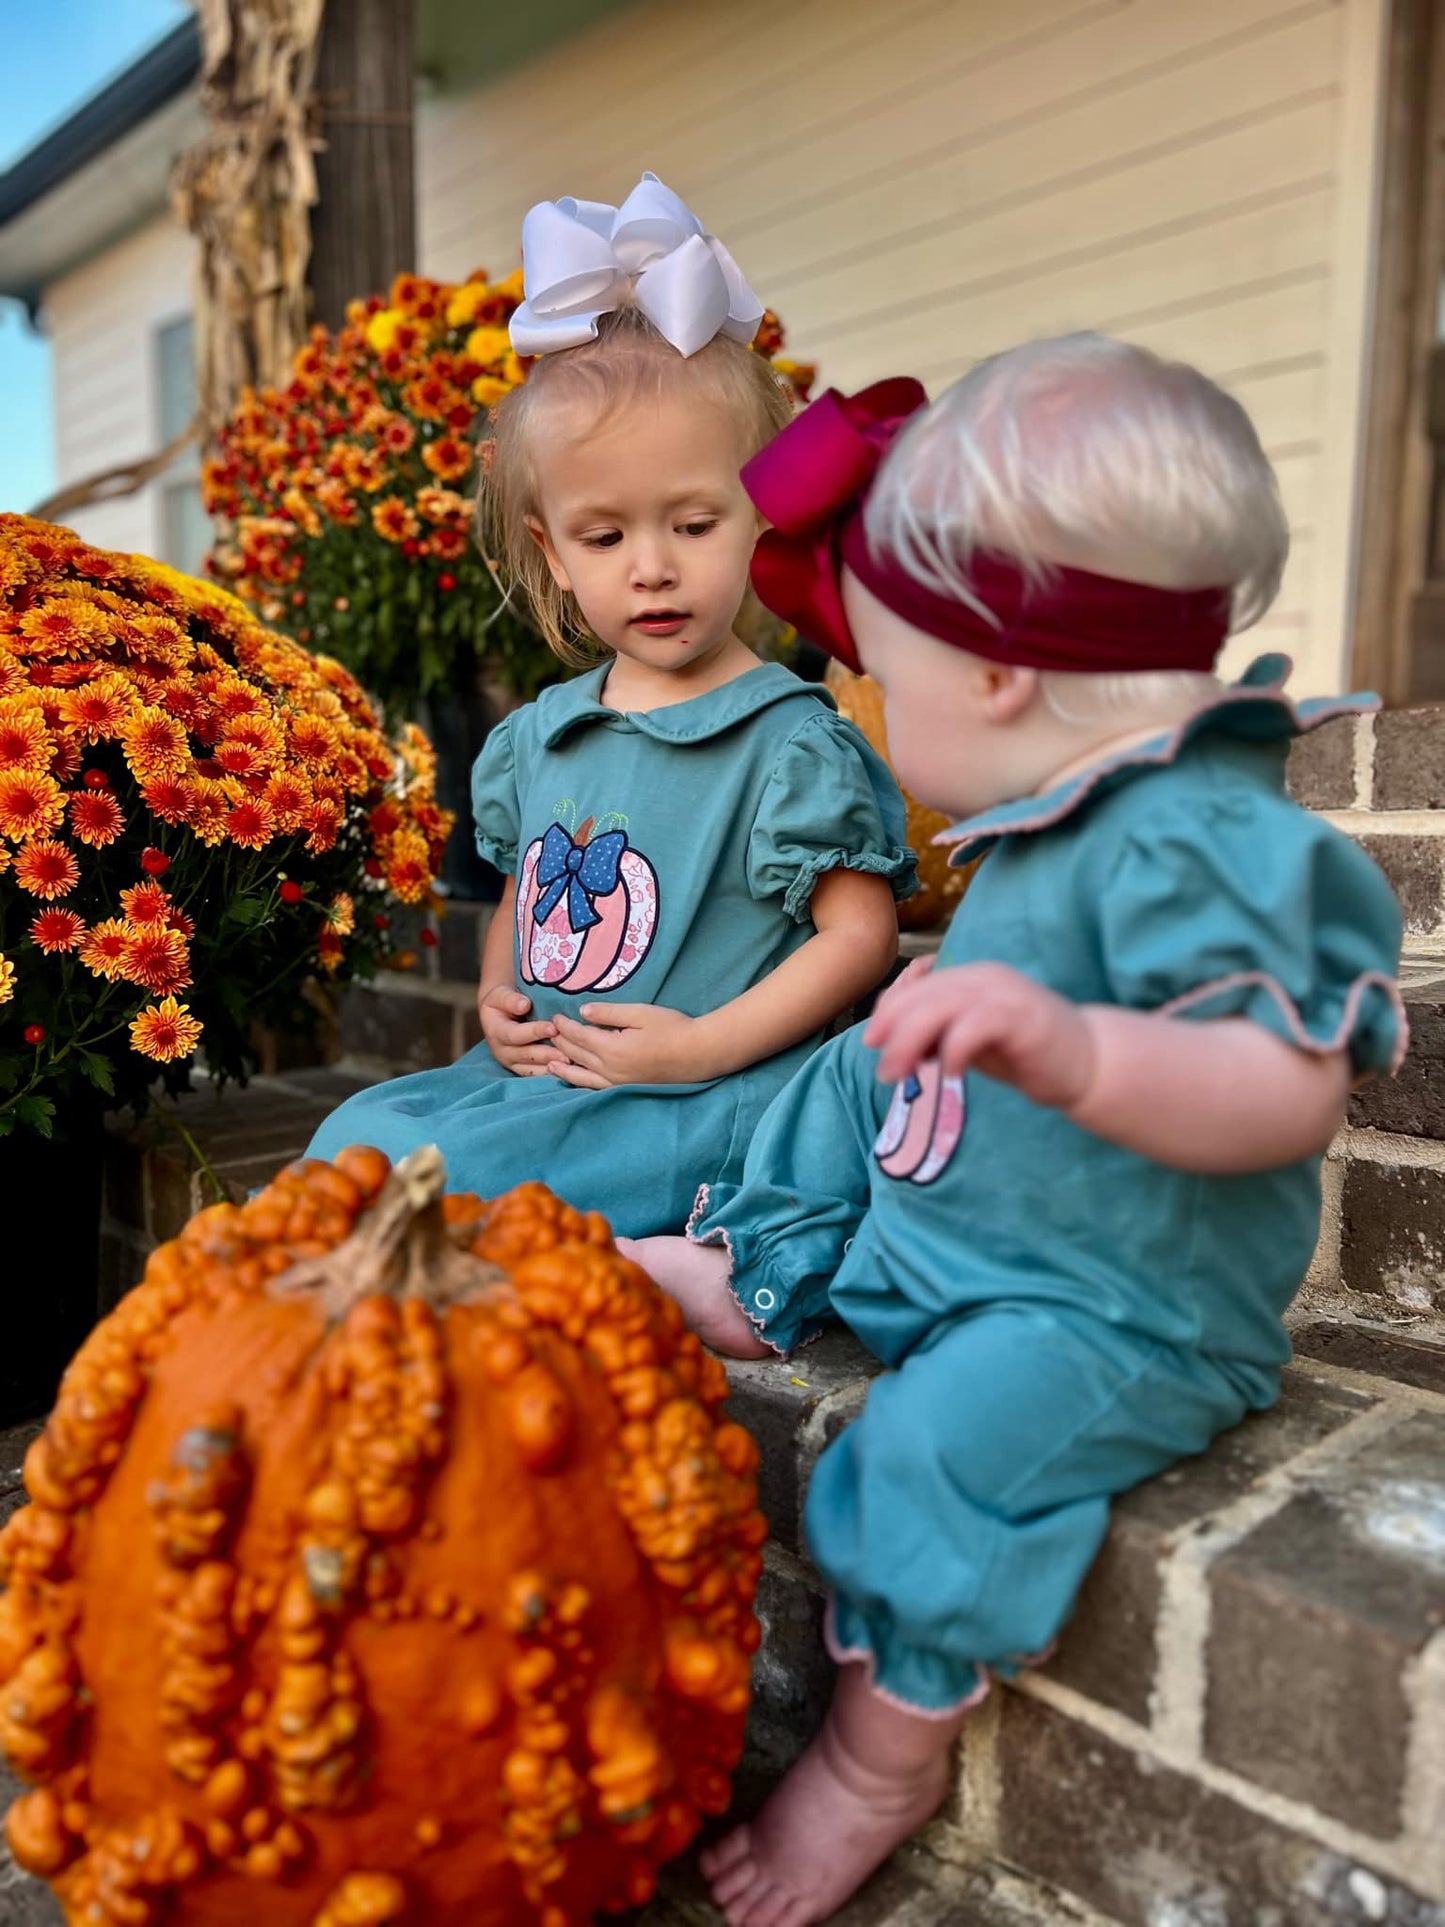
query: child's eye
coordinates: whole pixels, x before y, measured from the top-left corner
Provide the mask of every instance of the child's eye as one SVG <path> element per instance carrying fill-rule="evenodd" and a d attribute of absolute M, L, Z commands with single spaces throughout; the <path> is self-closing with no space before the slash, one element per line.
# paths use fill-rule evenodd
<path fill-rule="evenodd" d="M 600 534 L 582 537 L 584 547 L 599 550 L 613 548 L 621 539 L 620 531 L 608 531 Z"/>
<path fill-rule="evenodd" d="M 690 536 L 698 537 L 706 535 L 717 525 L 713 520 L 692 521 L 683 526 L 683 531 Z"/>

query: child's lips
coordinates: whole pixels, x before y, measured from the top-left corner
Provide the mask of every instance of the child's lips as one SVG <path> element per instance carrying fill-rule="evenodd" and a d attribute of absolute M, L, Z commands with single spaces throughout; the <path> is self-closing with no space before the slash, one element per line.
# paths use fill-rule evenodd
<path fill-rule="evenodd" d="M 670 611 L 661 611 L 641 615 L 631 620 L 629 625 L 651 636 L 667 637 L 677 633 L 685 627 L 690 618 L 688 612 Z"/>

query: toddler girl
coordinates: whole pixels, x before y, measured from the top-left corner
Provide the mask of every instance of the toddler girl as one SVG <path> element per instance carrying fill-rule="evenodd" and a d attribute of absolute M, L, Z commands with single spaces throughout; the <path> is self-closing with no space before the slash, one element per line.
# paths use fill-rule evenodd
<path fill-rule="evenodd" d="M 1196 372 L 1097 336 L 1036 343 L 980 365 L 929 409 L 914 382 L 821 399 L 753 463 L 743 479 L 770 522 L 754 572 L 763 599 L 883 685 L 889 745 L 901 782 L 962 822 L 946 834 L 961 862 L 988 851 L 930 972 L 914 966 L 872 1017 L 817 1054 L 762 1121 L 742 1178 L 705 1188 L 688 1235 L 633 1248 L 711 1344 L 739 1356 L 789 1351 L 840 1315 L 892 1370 L 873 1383 L 863 1415 L 823 1452 L 807 1498 L 808 1543 L 832 1590 L 828 1640 L 841 1671 L 826 1726 L 753 1825 L 730 1834 L 704 1864 L 734 1927 L 792 1927 L 824 1919 L 944 1795 L 948 1747 L 993 1672 L 1007 1676 L 1054 1640 L 1105 1532 L 1110 1496 L 1158 1472 L 1275 1397 L 1288 1343 L 1281 1316 L 1307 1268 L 1318 1227 L 1320 1163 L 1356 1079 L 1396 1063 L 1407 1035 L 1394 981 L 1401 922 L 1388 886 L 1354 843 L 1286 799 L 1283 776 L 1289 738 L 1362 702 L 1291 704 L 1274 658 L 1225 689 L 1208 673 L 1229 628 L 1255 620 L 1276 592 L 1288 538 L 1271 470 L 1240 406 Z"/>
<path fill-rule="evenodd" d="M 589 672 L 547 691 L 492 730 L 472 780 L 479 851 L 509 879 L 486 940 L 479 997 L 484 1041 L 451 1066 L 384 1083 L 350 1098 L 316 1133 L 313 1156 L 364 1140 L 396 1158 L 423 1142 L 441 1146 L 453 1185 L 490 1195 L 534 1177 L 633 1235 L 682 1228 L 701 1176 L 740 1173 L 743 1153 L 766 1106 L 818 1043 L 827 1024 L 882 978 L 896 953 L 894 897 L 912 882 L 901 798 L 889 771 L 821 690 L 754 656 L 735 631 L 759 523 L 738 470 L 789 419 L 790 406 L 767 361 L 748 346 L 763 312 L 726 253 L 667 188 L 648 175 L 621 209 L 565 201 L 532 209 L 522 236 L 528 298 L 512 322 L 517 352 L 543 357 L 498 411 L 485 490 L 507 559 L 555 653 Z"/>

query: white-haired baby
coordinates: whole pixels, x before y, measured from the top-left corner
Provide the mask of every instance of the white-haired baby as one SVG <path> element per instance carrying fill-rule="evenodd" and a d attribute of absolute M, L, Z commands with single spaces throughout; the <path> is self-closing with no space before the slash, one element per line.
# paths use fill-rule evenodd
<path fill-rule="evenodd" d="M 1035 343 L 982 363 L 930 407 L 911 381 L 821 399 L 752 462 L 743 479 L 768 522 L 753 568 L 764 601 L 883 685 L 891 753 L 903 784 L 951 817 L 958 861 L 988 852 L 929 971 L 916 964 L 859 1028 L 820 1051 L 772 1105 L 753 1140 L 742 1182 L 703 1191 L 686 1239 L 648 1239 L 631 1248 L 713 1346 L 741 1357 L 789 1352 L 841 1317 L 885 1364 L 861 1415 L 819 1459 L 806 1503 L 806 1537 L 831 1590 L 828 1637 L 839 1677 L 827 1723 L 755 1821 L 728 1835 L 704 1864 L 734 1927 L 796 1927 L 826 1918 L 944 1797 L 949 1747 L 972 1704 L 1055 1640 L 1106 1529 L 1110 1500 L 1274 1399 L 1289 1345 L 1282 1321 L 1317 1238 L 1320 1164 L 1355 1080 L 1396 1064 L 1407 1035 L 1394 983 L 1401 921 L 1387 884 L 1355 844 L 1287 799 L 1283 768 L 1290 739 L 1360 701 L 1292 705 L 1275 659 L 1226 688 L 1211 673 L 1227 633 L 1259 617 L 1277 591 L 1288 535 L 1272 472 L 1244 410 L 1200 372 L 1086 334 Z"/>

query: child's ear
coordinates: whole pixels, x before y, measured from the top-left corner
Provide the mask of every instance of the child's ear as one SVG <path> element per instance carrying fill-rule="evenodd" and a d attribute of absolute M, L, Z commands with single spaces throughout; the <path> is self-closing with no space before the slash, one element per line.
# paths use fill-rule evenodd
<path fill-rule="evenodd" d="M 542 551 L 550 572 L 560 588 L 570 593 L 572 589 L 570 578 L 565 571 L 544 523 L 538 517 L 528 516 L 525 522 L 530 535 Z"/>
<path fill-rule="evenodd" d="M 989 663 L 984 666 L 982 675 L 984 708 L 989 720 L 996 724 L 1008 724 L 1018 719 L 1034 702 L 1039 690 L 1039 673 L 1035 668 Z"/>

